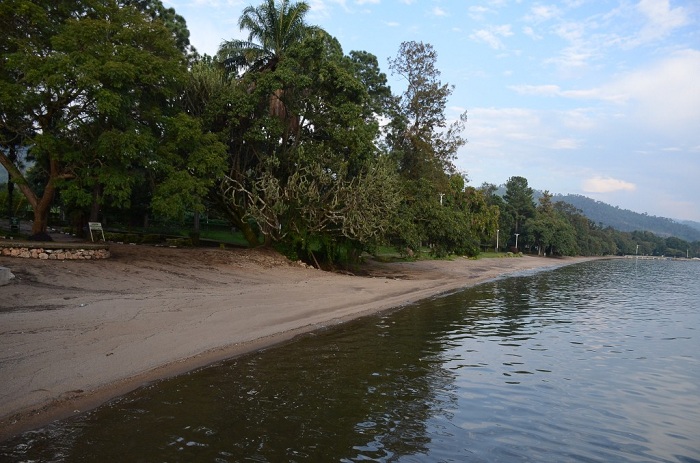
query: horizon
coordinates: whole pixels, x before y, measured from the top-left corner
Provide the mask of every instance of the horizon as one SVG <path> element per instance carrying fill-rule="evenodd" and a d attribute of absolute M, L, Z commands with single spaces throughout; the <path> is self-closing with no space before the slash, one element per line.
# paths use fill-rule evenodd
<path fill-rule="evenodd" d="M 700 87 L 696 81 L 700 68 L 700 3 L 660 0 L 616 1 L 567 0 L 551 4 L 518 0 L 486 0 L 466 3 L 455 0 L 309 0 L 307 23 L 321 27 L 338 39 L 346 54 L 355 49 L 375 54 L 394 94 L 401 93 L 403 83 L 389 72 L 387 59 L 395 57 L 402 41 L 421 41 L 432 44 L 438 54 L 437 68 L 442 72 L 441 81 L 455 86 L 446 117 L 452 121 L 466 109 L 469 117 L 464 135 L 469 142 L 460 150 L 455 164 L 475 187 L 485 182 L 500 185 L 513 176 L 525 177 L 532 188 L 567 194 L 580 194 L 627 210 L 663 217 L 700 222 L 700 209 L 695 200 L 700 197 L 700 137 Z M 202 54 L 214 55 L 223 40 L 247 39 L 247 32 L 238 30 L 238 20 L 244 7 L 262 3 L 257 0 L 162 0 L 186 19 L 192 45 Z"/>

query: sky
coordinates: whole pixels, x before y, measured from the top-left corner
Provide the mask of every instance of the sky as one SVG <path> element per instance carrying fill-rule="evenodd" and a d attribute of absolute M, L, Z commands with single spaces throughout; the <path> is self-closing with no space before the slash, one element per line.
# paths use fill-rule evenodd
<path fill-rule="evenodd" d="M 306 0 L 311 7 L 306 19 L 309 24 L 321 27 L 339 40 L 346 54 L 354 50 L 374 53 L 395 94 L 400 94 L 406 86 L 400 77 L 391 75 L 387 60 L 396 56 L 402 41 L 420 41 L 431 44 L 437 53 L 441 82 L 455 85 L 445 113 L 450 120 L 467 110 L 468 120 L 463 136 L 469 141 L 458 153 L 456 164 L 474 187 L 486 182 L 501 186 L 512 176 L 524 176 L 532 188 L 563 194 L 579 194 L 625 209 L 656 216 L 700 222 L 700 0 L 564 0 L 558 1 L 486 0 Z M 247 39 L 247 33 L 236 25 L 244 7 L 260 5 L 261 0 L 162 0 L 186 19 L 192 44 L 200 53 L 215 54 L 223 40 Z"/>

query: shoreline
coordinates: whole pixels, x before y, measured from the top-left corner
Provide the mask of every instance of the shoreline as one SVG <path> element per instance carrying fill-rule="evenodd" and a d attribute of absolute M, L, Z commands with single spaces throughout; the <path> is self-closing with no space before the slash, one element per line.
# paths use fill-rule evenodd
<path fill-rule="evenodd" d="M 22 433 L 90 410 L 140 387 L 246 354 L 292 341 L 295 337 L 369 315 L 399 308 L 429 298 L 471 287 L 499 277 L 530 270 L 548 270 L 597 258 L 550 258 L 530 256 L 509 258 L 467 259 L 367 264 L 363 276 L 335 274 L 302 267 L 268 250 L 175 249 L 111 244 L 112 258 L 100 261 L 41 261 L 30 259 L 0 258 L 0 266 L 9 267 L 16 277 L 7 285 L 0 287 L 0 442 Z"/>

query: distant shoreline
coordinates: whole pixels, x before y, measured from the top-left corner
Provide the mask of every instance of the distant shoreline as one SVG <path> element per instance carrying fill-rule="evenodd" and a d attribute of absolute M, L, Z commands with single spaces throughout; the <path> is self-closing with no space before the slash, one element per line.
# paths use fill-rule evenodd
<path fill-rule="evenodd" d="M 18 434 L 91 409 L 149 383 L 290 340 L 295 336 L 378 312 L 404 306 L 429 297 L 475 285 L 508 274 L 535 269 L 554 268 L 595 259 L 526 257 L 424 261 L 385 264 L 373 262 L 366 266 L 367 276 L 342 275 L 304 268 L 265 250 L 175 249 L 111 244 L 112 258 L 99 261 L 50 261 L 0 257 L 0 266 L 9 267 L 16 277 L 7 285 L 0 287 L 0 370 L 0 442 Z"/>

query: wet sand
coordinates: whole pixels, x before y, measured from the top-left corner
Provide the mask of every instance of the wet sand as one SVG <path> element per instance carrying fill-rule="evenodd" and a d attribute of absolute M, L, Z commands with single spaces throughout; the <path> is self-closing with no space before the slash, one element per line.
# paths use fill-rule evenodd
<path fill-rule="evenodd" d="M 362 275 L 338 274 L 303 267 L 267 250 L 177 249 L 145 246 L 111 245 L 112 258 L 98 261 L 53 261 L 0 257 L 0 266 L 9 267 L 16 277 L 7 285 L 0 287 L 0 440 L 87 410 L 144 385 L 222 360 L 286 341 L 298 335 L 370 314 L 407 305 L 422 299 L 474 285 L 510 273 L 539 268 L 558 267 L 588 260 L 583 258 L 554 259 L 534 257 L 422 261 L 406 263 L 370 263 L 362 267 Z"/>

